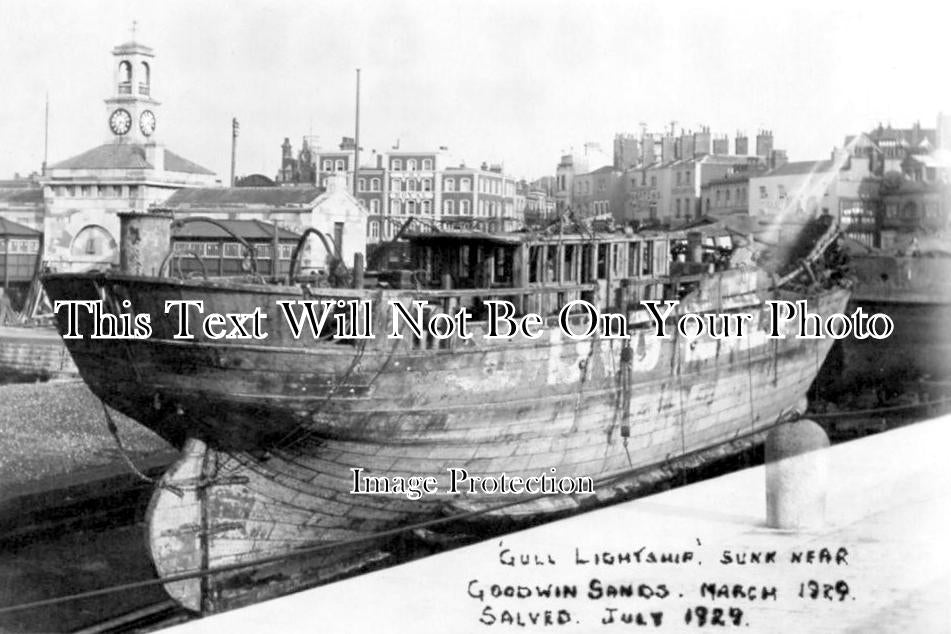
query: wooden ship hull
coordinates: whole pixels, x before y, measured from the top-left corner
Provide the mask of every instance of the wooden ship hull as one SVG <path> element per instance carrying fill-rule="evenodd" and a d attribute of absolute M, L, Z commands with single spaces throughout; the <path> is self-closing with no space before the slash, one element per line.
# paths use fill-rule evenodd
<path fill-rule="evenodd" d="M 38 326 L 29 327 L 0 325 L 0 383 L 44 381 L 54 379 L 78 378 L 78 371 L 67 349 L 55 328 Z"/>
<path fill-rule="evenodd" d="M 134 341 L 66 340 L 86 383 L 107 403 L 181 445 L 188 438 L 183 459 L 165 477 L 150 510 L 150 546 L 159 573 L 163 576 L 267 558 L 319 543 L 344 542 L 417 521 L 492 506 L 514 498 L 491 494 L 429 495 L 415 501 L 399 495 L 354 495 L 352 467 L 388 477 L 435 476 L 441 492 L 449 489 L 447 468 L 463 468 L 473 475 L 548 476 L 592 476 L 601 502 L 623 491 L 625 473 L 719 446 L 766 429 L 786 413 L 804 408 L 805 395 L 832 342 L 769 338 L 757 322 L 745 339 L 660 339 L 648 325 L 632 334 L 630 361 L 624 361 L 625 340 L 598 338 L 573 342 L 552 326 L 537 340 L 486 340 L 477 325 L 471 342 L 384 339 L 355 345 L 331 341 L 297 341 L 277 322 L 270 324 L 268 340 L 253 343 L 173 340 L 173 324 L 160 318 L 165 300 L 201 296 L 207 312 L 246 312 L 296 295 L 292 289 L 257 289 L 99 275 L 50 277 L 46 283 L 52 297 L 128 299 L 138 312 L 151 312 L 155 331 L 150 339 Z M 299 558 L 297 572 L 277 564 L 206 579 L 169 584 L 169 591 L 186 606 L 197 609 L 229 607 L 305 586 L 322 578 L 343 553 L 339 550 Z M 567 511 L 596 499 L 555 494 L 496 511 L 502 515 L 526 516 Z M 848 293 L 839 288 L 807 298 L 820 315 L 842 312 Z M 764 295 L 743 293 L 725 302 L 727 310 L 761 312 Z M 374 306 L 385 306 L 389 295 L 407 295 L 378 290 Z"/>
<path fill-rule="evenodd" d="M 492 523 L 554 517 L 614 500 L 678 462 L 739 451 L 787 416 L 805 408 L 805 396 L 833 340 L 767 337 L 766 299 L 807 300 L 810 310 L 827 316 L 844 310 L 850 292 L 806 267 L 780 279 L 753 265 L 750 254 L 703 247 L 699 233 L 686 235 L 689 261 L 671 262 L 675 237 L 665 234 L 488 235 L 431 232 L 412 239 L 412 272 L 385 283 L 365 284 L 361 270 L 355 266 L 352 288 L 329 288 L 306 282 L 275 284 L 145 277 L 137 269 L 161 271 L 169 256 L 156 266 L 123 239 L 123 273 L 53 274 L 43 279 L 51 300 L 101 300 L 105 313 L 149 313 L 152 335 L 142 339 L 64 338 L 86 384 L 105 402 L 183 448 L 182 459 L 167 472 L 155 492 L 147 517 L 149 549 L 169 593 L 185 607 L 206 612 L 226 609 L 314 585 L 372 559 L 393 535 L 436 519 L 453 519 L 445 532 Z M 204 315 L 265 311 L 267 339 L 211 339 L 193 322 L 194 339 L 175 338 L 178 324 L 165 313 L 167 301 L 201 299 Z M 275 304 L 283 300 L 369 301 L 373 308 L 366 314 L 327 307 L 356 333 L 371 325 L 375 336 L 360 340 L 294 335 Z M 657 337 L 642 300 L 679 298 L 669 323 L 683 314 L 752 314 L 743 337 Z M 474 312 L 469 338 L 414 335 L 404 323 L 399 338 L 389 338 L 394 302 L 412 312 L 413 302 L 425 302 L 425 321 L 465 308 Z M 576 299 L 628 317 L 623 337 L 568 338 L 557 322 L 559 308 Z M 543 315 L 540 337 L 486 337 L 485 299 L 510 300 L 517 313 Z M 450 492 L 451 469 L 465 469 L 472 479 L 537 478 L 543 488 L 509 493 L 479 488 Z M 433 477 L 438 491 L 415 497 L 403 491 L 362 493 L 355 484 L 354 469 L 387 482 Z M 122 221 L 154 224 L 149 236 L 167 228 L 155 217 L 132 215 Z M 579 488 L 544 491 L 544 476 Z M 92 332 L 92 315 L 79 310 L 79 333 Z M 61 333 L 69 331 L 64 310 L 56 315 Z M 583 331 L 583 315 L 568 320 Z M 594 493 L 579 494 L 589 480 Z"/>

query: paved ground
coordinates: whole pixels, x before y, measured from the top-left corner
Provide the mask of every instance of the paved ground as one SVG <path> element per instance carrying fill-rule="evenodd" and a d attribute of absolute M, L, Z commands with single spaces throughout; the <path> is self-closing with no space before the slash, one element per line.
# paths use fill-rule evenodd
<path fill-rule="evenodd" d="M 44 383 L 0 385 L 0 500 L 15 494 L 22 487 L 51 478 L 106 465 L 123 466 L 114 441 L 107 429 L 101 403 L 80 380 Z M 163 440 L 129 418 L 116 413 L 114 417 L 124 446 L 136 458 L 171 449 Z"/>
<path fill-rule="evenodd" d="M 948 598 L 951 594 L 951 464 L 946 455 L 951 441 L 951 416 L 835 446 L 828 451 L 830 474 L 825 528 L 794 533 L 765 528 L 765 467 L 757 467 L 582 515 L 170 629 L 177 634 L 197 632 L 465 632 L 520 631 L 599 632 L 643 630 L 683 632 L 696 630 L 759 632 L 951 632 Z M 578 595 L 561 598 L 539 596 L 539 589 L 573 587 Z M 614 554 L 614 564 L 596 563 L 602 553 Z M 662 561 L 665 554 L 676 561 L 656 563 L 647 553 Z M 628 553 L 623 564 L 617 553 Z"/>

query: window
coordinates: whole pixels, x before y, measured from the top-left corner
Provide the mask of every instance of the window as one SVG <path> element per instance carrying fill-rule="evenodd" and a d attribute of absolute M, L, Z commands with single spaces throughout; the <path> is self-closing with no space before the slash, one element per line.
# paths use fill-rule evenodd
<path fill-rule="evenodd" d="M 679 187 L 681 184 L 681 180 L 682 176 L 681 172 L 678 171 L 676 174 L 676 183 Z"/>
<path fill-rule="evenodd" d="M 778 184 L 778 198 L 783 201 L 786 197 L 786 190 L 784 185 L 780 184 L 779 186 Z"/>
<path fill-rule="evenodd" d="M 449 215 L 454 215 L 454 202 L 452 199 L 444 200 L 444 214 Z"/>
<path fill-rule="evenodd" d="M 460 203 L 460 215 L 471 215 L 471 206 L 469 200 L 461 200 Z"/>
<path fill-rule="evenodd" d="M 681 214 L 681 201 L 680 199 L 676 199 L 676 212 L 675 216 L 676 218 L 680 218 Z"/>
<path fill-rule="evenodd" d="M 366 191 L 366 182 L 364 178 L 360 178 L 359 180 L 358 178 L 358 191 L 361 192 Z"/>
<path fill-rule="evenodd" d="M 335 163 L 335 171 L 345 171 L 345 161 L 341 159 L 337 159 Z"/>
<path fill-rule="evenodd" d="M 416 191 L 417 189 L 417 182 L 414 180 L 409 180 L 408 183 L 408 191 Z"/>
<path fill-rule="evenodd" d="M 432 183 L 431 179 L 427 178 L 426 178 L 422 180 L 422 191 L 424 191 L 428 192 L 432 191 Z"/>
<path fill-rule="evenodd" d="M 370 202 L 370 212 L 373 214 L 380 214 L 380 201 L 377 199 L 372 199 Z"/>
<path fill-rule="evenodd" d="M 344 222 L 335 222 L 333 232 L 334 243 L 338 255 L 344 252 Z"/>
<path fill-rule="evenodd" d="M 455 184 L 455 180 L 452 178 L 446 178 L 444 181 L 444 191 L 450 192 L 454 190 Z"/>
<path fill-rule="evenodd" d="M 730 202 L 730 189 L 727 188 L 725 191 L 725 202 L 728 203 Z"/>
<path fill-rule="evenodd" d="M 203 254 L 207 257 L 213 257 L 218 258 L 221 254 L 221 244 L 216 242 L 210 242 L 204 244 L 203 249 Z"/>
<path fill-rule="evenodd" d="M 402 170 L 402 161 L 399 159 L 392 159 L 391 164 L 391 169 L 395 171 L 399 171 Z"/>
<path fill-rule="evenodd" d="M 390 204 L 390 215 L 399 215 L 403 213 L 401 202 L 397 200 L 393 200 Z"/>
<path fill-rule="evenodd" d="M 405 206 L 407 215 L 415 216 L 417 213 L 417 204 L 415 200 L 411 200 L 406 202 Z"/>
<path fill-rule="evenodd" d="M 433 168 L 433 164 L 432 159 L 423 159 L 422 164 L 422 169 L 426 171 L 431 171 Z"/>
<path fill-rule="evenodd" d="M 119 65 L 118 73 L 119 77 L 119 81 L 118 92 L 121 94 L 131 94 L 132 90 L 131 79 L 132 81 L 132 69 L 131 64 L 127 61 L 123 60 Z"/>
<path fill-rule="evenodd" d="M 323 171 L 327 172 L 332 171 L 333 167 L 333 162 L 330 160 L 324 160 L 323 163 Z"/>
<path fill-rule="evenodd" d="M 656 176 L 651 176 L 650 181 L 650 186 L 652 187 L 656 187 L 657 185 L 657 180 Z"/>
<path fill-rule="evenodd" d="M 422 200 L 422 214 L 432 214 L 432 201 L 428 200 Z"/>
<path fill-rule="evenodd" d="M 407 171 L 416 171 L 417 167 L 417 163 L 415 159 L 409 159 L 407 162 Z"/>
<path fill-rule="evenodd" d="M 379 238 L 379 223 L 375 221 L 371 221 L 369 224 L 369 234 L 371 238 Z"/>
<path fill-rule="evenodd" d="M 460 191 L 467 192 L 471 191 L 471 179 L 465 178 L 460 180 Z"/>
<path fill-rule="evenodd" d="M 759 187 L 760 197 L 761 199 L 765 199 L 768 198 L 767 186 L 761 186 Z"/>
<path fill-rule="evenodd" d="M 371 191 L 375 192 L 380 191 L 381 180 L 378 178 L 373 178 L 371 181 Z"/>
<path fill-rule="evenodd" d="M 223 257 L 228 258 L 236 259 L 241 257 L 241 251 L 242 247 L 239 243 L 233 242 L 223 244 Z"/>

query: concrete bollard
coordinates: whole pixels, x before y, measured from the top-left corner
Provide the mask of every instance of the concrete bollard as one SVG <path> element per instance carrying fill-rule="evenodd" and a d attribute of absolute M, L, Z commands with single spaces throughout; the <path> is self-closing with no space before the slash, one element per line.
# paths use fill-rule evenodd
<path fill-rule="evenodd" d="M 803 419 L 795 422 L 784 424 L 770 431 L 767 436 L 765 449 L 767 524 L 770 528 L 783 529 L 799 529 L 818 528 L 824 524 L 829 473 L 828 456 L 829 439 L 821 426 L 811 420 Z"/>

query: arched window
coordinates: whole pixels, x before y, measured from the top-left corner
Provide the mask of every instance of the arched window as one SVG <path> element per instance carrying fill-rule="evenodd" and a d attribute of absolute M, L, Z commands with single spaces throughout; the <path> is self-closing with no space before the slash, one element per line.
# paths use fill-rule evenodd
<path fill-rule="evenodd" d="M 417 182 L 414 180 L 409 180 L 408 183 L 408 191 L 416 191 L 417 189 Z"/>
<path fill-rule="evenodd" d="M 402 161 L 399 159 L 392 159 L 391 164 L 391 169 L 395 171 L 400 171 L 402 168 Z"/>
<path fill-rule="evenodd" d="M 429 200 L 422 200 L 422 214 L 432 214 L 432 202 Z"/>
<path fill-rule="evenodd" d="M 432 183 L 431 179 L 427 178 L 425 178 L 422 182 L 422 191 L 424 191 L 428 192 L 432 191 Z"/>
<path fill-rule="evenodd" d="M 390 214 L 395 215 L 402 214 L 403 210 L 400 201 L 396 200 L 392 200 L 390 204 Z"/>
<path fill-rule="evenodd" d="M 323 163 L 323 171 L 327 172 L 332 171 L 333 167 L 333 164 L 331 160 L 324 160 Z"/>
<path fill-rule="evenodd" d="M 444 214 L 449 215 L 454 215 L 454 202 L 451 198 L 444 201 Z"/>
<path fill-rule="evenodd" d="M 370 237 L 373 238 L 379 238 L 379 223 L 376 221 L 372 221 L 369 223 Z"/>
<path fill-rule="evenodd" d="M 407 171 L 415 171 L 417 168 L 417 163 L 415 159 L 409 159 L 407 162 Z"/>
<path fill-rule="evenodd" d="M 417 212 L 417 206 L 416 201 L 411 200 L 406 202 L 406 212 L 408 215 L 415 216 Z"/>
<path fill-rule="evenodd" d="M 119 93 L 124 94 L 131 94 L 132 90 L 131 81 L 132 83 L 132 67 L 129 61 L 124 60 L 120 62 L 118 69 L 118 80 L 119 84 L 118 89 Z"/>
<path fill-rule="evenodd" d="M 431 159 L 424 159 L 422 162 L 422 169 L 426 171 L 429 171 L 433 169 L 433 163 Z"/>
<path fill-rule="evenodd" d="M 471 209 L 469 200 L 461 200 L 460 203 L 460 215 L 471 215 Z"/>
<path fill-rule="evenodd" d="M 112 257 L 116 253 L 117 243 L 108 231 L 99 225 L 90 225 L 83 228 L 74 238 L 70 249 L 73 256 L 97 257 L 104 260 Z"/>
<path fill-rule="evenodd" d="M 344 160 L 340 159 L 338 159 L 335 163 L 335 171 L 341 172 L 340 171 L 345 171 L 345 164 Z"/>
<path fill-rule="evenodd" d="M 138 91 L 140 94 L 148 96 L 150 92 L 150 68 L 148 63 L 142 60 L 141 65 L 142 74 L 139 80 L 139 84 Z"/>
<path fill-rule="evenodd" d="M 466 192 L 470 191 L 471 187 L 471 180 L 467 178 L 460 181 L 460 191 Z"/>
<path fill-rule="evenodd" d="M 371 181 L 371 191 L 380 191 L 380 186 L 381 182 L 379 178 L 373 178 Z"/>
<path fill-rule="evenodd" d="M 444 191 L 450 192 L 454 190 L 455 184 L 455 180 L 452 178 L 446 178 L 444 181 Z"/>
<path fill-rule="evenodd" d="M 358 178 L 358 192 L 362 192 L 366 191 L 366 182 L 364 178 L 360 178 L 359 180 Z"/>
<path fill-rule="evenodd" d="M 380 210 L 380 201 L 377 199 L 372 199 L 370 202 L 370 212 L 373 214 L 379 214 Z"/>

